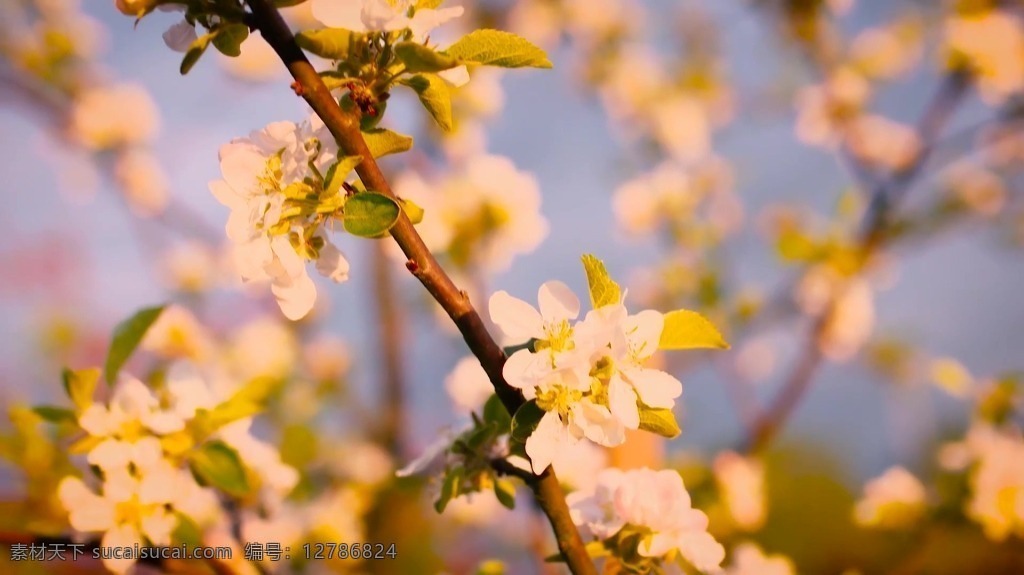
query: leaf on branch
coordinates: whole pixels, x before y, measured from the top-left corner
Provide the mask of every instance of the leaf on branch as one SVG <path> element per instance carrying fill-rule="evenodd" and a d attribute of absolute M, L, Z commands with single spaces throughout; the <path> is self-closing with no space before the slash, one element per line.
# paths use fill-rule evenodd
<path fill-rule="evenodd" d="M 343 222 L 345 230 L 354 235 L 369 238 L 375 238 L 387 233 L 399 218 L 400 208 L 398 204 L 394 199 L 376 192 L 365 192 L 354 195 L 347 200 L 344 207 Z"/>
<path fill-rule="evenodd" d="M 208 410 L 198 410 L 195 420 L 195 426 L 200 436 L 210 435 L 220 428 L 239 419 L 252 416 L 262 412 L 269 397 L 280 388 L 283 383 L 280 379 L 265 377 L 257 377 L 247 383 L 226 401 Z"/>
<path fill-rule="evenodd" d="M 515 441 L 525 442 L 537 427 L 546 412 L 537 405 L 537 401 L 534 399 L 523 404 L 516 412 L 511 421 L 511 436 Z"/>
<path fill-rule="evenodd" d="M 586 274 L 592 307 L 596 309 L 608 305 L 615 305 L 620 303 L 622 298 L 620 286 L 610 278 L 602 261 L 590 254 L 585 254 L 582 259 Z"/>
<path fill-rule="evenodd" d="M 218 28 L 215 33 L 212 41 L 214 46 L 223 54 L 230 57 L 238 57 L 241 52 L 241 44 L 248 38 L 249 32 L 248 26 L 240 23 L 231 23 Z"/>
<path fill-rule="evenodd" d="M 500 434 L 509 433 L 511 424 L 511 418 L 508 412 L 498 396 L 494 393 L 485 403 L 483 407 L 483 418 L 485 422 L 495 425 Z"/>
<path fill-rule="evenodd" d="M 464 474 L 464 468 L 460 467 L 456 467 L 447 471 L 444 480 L 438 500 L 435 503 L 435 510 L 439 513 L 443 513 L 449 502 L 459 494 L 459 486 Z"/>
<path fill-rule="evenodd" d="M 448 84 L 440 77 L 435 74 L 420 74 L 401 81 L 403 84 L 413 89 L 417 94 L 421 103 L 438 125 L 445 131 L 450 131 L 453 126 L 453 122 L 451 98 L 451 90 Z"/>
<path fill-rule="evenodd" d="M 406 214 L 412 224 L 417 224 L 422 221 L 425 213 L 424 209 L 413 201 L 406 199 L 399 199 L 402 209 Z"/>
<path fill-rule="evenodd" d="M 302 31 L 295 36 L 296 43 L 303 49 L 321 57 L 333 60 L 342 60 L 347 59 L 353 49 L 364 36 L 361 34 L 340 28 L 328 28 L 326 29 Z"/>
<path fill-rule="evenodd" d="M 191 43 L 184 56 L 179 69 L 181 75 L 186 75 L 198 61 L 208 47 L 216 33 L 209 33 L 199 37 Z"/>
<path fill-rule="evenodd" d="M 69 423 L 77 422 L 77 417 L 73 411 L 69 409 L 56 406 L 43 405 L 32 408 L 32 411 L 48 422 L 56 424 Z"/>
<path fill-rule="evenodd" d="M 510 510 L 515 509 L 515 484 L 506 479 L 495 479 L 493 487 L 496 496 L 499 502 L 505 507 Z"/>
<path fill-rule="evenodd" d="M 83 410 L 93 403 L 93 395 L 101 375 L 100 370 L 95 368 L 76 370 L 64 369 L 62 373 L 62 380 L 65 391 L 71 401 L 77 410 Z"/>
<path fill-rule="evenodd" d="M 325 192 L 329 195 L 333 195 L 339 192 L 345 180 L 346 176 L 362 162 L 362 156 L 343 156 L 329 167 L 325 176 Z"/>
<path fill-rule="evenodd" d="M 394 45 L 393 49 L 395 54 L 405 66 L 406 70 L 411 73 L 430 72 L 437 72 L 449 69 L 460 65 L 458 60 L 446 54 L 438 52 L 422 44 L 416 42 L 406 41 Z"/>
<path fill-rule="evenodd" d="M 472 32 L 461 38 L 446 50 L 447 55 L 460 60 L 479 64 L 509 68 L 530 67 L 551 68 L 552 64 L 543 50 L 523 38 L 511 33 L 490 29 L 485 29 Z"/>
<path fill-rule="evenodd" d="M 364 130 L 362 134 L 371 154 L 375 159 L 386 155 L 408 151 L 413 145 L 413 138 L 382 128 L 377 128 L 370 130 Z"/>
<path fill-rule="evenodd" d="M 166 307 L 162 305 L 141 310 L 131 317 L 116 326 L 104 368 L 104 377 L 108 384 L 113 384 L 119 371 L 140 343 L 148 330 Z"/>
<path fill-rule="evenodd" d="M 219 439 L 205 444 L 190 455 L 190 466 L 194 475 L 201 484 L 214 487 L 234 496 L 244 496 L 250 491 L 250 487 L 245 469 L 236 450 Z"/>
<path fill-rule="evenodd" d="M 664 325 L 658 348 L 666 350 L 689 349 L 703 348 L 729 349 L 729 345 L 714 325 L 707 319 L 698 313 L 693 311 L 680 309 L 664 314 Z"/>
<path fill-rule="evenodd" d="M 671 409 L 657 408 L 652 408 L 641 404 L 639 412 L 640 422 L 639 429 L 651 432 L 670 439 L 678 436 L 682 432 Z"/>

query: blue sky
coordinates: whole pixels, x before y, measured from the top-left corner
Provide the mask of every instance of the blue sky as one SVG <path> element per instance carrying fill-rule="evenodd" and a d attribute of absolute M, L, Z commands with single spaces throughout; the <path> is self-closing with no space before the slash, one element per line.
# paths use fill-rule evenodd
<path fill-rule="evenodd" d="M 491 285 L 530 300 L 541 282 L 559 278 L 581 293 L 585 288 L 578 258 L 584 252 L 604 258 L 613 275 L 625 279 L 633 267 L 659 257 L 656 243 L 627 240 L 613 230 L 610 197 L 617 184 L 633 174 L 618 169 L 621 150 L 598 106 L 576 88 L 565 53 L 554 54 L 555 71 L 516 71 L 506 75 L 507 108 L 489 127 L 490 151 L 511 157 L 521 169 L 535 173 L 542 187 L 544 213 L 553 226 L 550 236 L 537 252 L 517 259 L 512 270 L 494 279 Z M 59 391 L 56 366 L 33 364 L 27 332 L 47 306 L 79 313 L 107 326 L 134 310 L 164 298 L 154 279 L 150 253 L 138 246 L 135 225 L 109 191 L 101 188 L 93 203 L 71 205 L 58 193 L 57 172 L 66 168 L 37 119 L 20 107 L 0 107 L 0 145 L 7 202 L 0 223 L 14 234 L 16 244 L 3 247 L 4 254 L 54 233 L 71 236 L 88 265 L 71 298 L 56 303 L 40 292 L 0 293 L 0 379 L 6 393 L 40 399 L 55 397 Z M 84 4 L 111 32 L 106 62 L 112 75 L 144 84 L 155 97 L 164 118 L 155 150 L 171 176 L 173 193 L 219 227 L 228 213 L 208 193 L 206 182 L 218 176 L 217 149 L 222 143 L 276 120 L 301 118 L 307 111 L 285 82 L 255 86 L 230 79 L 207 57 L 185 78 L 177 74 L 179 55 L 167 50 L 158 36 L 173 20 L 166 14 L 144 20 L 136 29 L 107 2 L 93 1 Z M 957 356 L 980 375 L 1017 367 L 1024 334 L 1024 311 L 1017 288 L 1024 279 L 1024 262 L 1019 253 L 1002 249 L 985 229 L 973 230 L 904 255 L 896 285 L 876 298 L 880 331 L 915 335 L 929 351 Z M 907 445 L 936 431 L 936 413 L 951 411 L 949 403 L 926 391 L 902 394 L 887 412 L 883 406 L 885 395 L 862 368 L 827 367 L 793 421 L 792 434 L 813 432 L 818 441 L 834 443 L 855 462 L 857 475 L 874 473 L 909 453 Z M 826 209 L 846 185 L 845 173 L 831 156 L 799 145 L 793 136 L 791 113 L 755 118 L 741 113 L 734 124 L 716 138 L 716 149 L 735 165 L 739 195 L 750 215 L 766 204 L 787 199 Z M 732 19 L 724 34 L 733 79 L 747 98 L 770 86 L 777 72 L 794 65 L 795 54 L 775 49 L 765 20 L 745 14 L 744 2 L 722 2 L 715 10 Z M 437 408 L 416 413 L 416 429 L 426 434 L 450 420 L 440 381 L 464 351 L 459 341 L 437 339 L 429 322 L 419 320 L 410 330 L 415 403 Z M 685 435 L 673 445 L 706 449 L 731 445 L 738 437 L 738 426 L 716 375 L 701 372 L 684 380 Z M 342 246 L 353 259 L 352 281 L 340 286 L 319 285 L 333 300 L 329 329 L 347 337 L 358 351 L 372 352 L 371 318 L 365 314 L 369 283 L 365 244 L 347 237 Z M 882 92 L 876 109 L 900 119 L 913 120 L 937 81 L 926 62 L 924 71 Z M 782 276 L 768 249 L 750 232 L 733 246 L 737 275 L 769 289 Z M 416 123 L 410 110 L 392 106 L 388 120 L 396 129 L 410 131 Z M 955 125 L 969 125 L 989 112 L 973 102 L 956 117 Z M 876 17 L 880 4 L 867 3 L 851 25 Z M 420 297 L 416 284 L 398 268 L 408 297 Z M 372 365 L 357 365 L 365 389 L 373 380 Z M 897 426 L 910 443 L 892 438 Z M 666 2 L 652 2 L 652 11 L 662 10 Z M 928 194 L 927 184 L 914 192 Z"/>

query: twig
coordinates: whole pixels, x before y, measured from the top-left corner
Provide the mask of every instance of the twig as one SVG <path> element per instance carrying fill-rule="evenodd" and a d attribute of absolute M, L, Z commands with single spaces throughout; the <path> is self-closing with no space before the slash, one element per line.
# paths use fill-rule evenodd
<path fill-rule="evenodd" d="M 325 124 L 345 154 L 362 156 L 363 160 L 355 171 L 367 188 L 393 198 L 394 194 L 362 137 L 357 116 L 343 112 L 317 73 L 295 41 L 292 32 L 270 0 L 247 0 L 257 29 L 286 65 L 292 76 L 302 86 L 302 96 Z M 501 348 L 490 335 L 464 292 L 459 290 L 437 262 L 405 214 L 401 213 L 390 233 L 409 259 L 408 267 L 456 324 L 473 354 L 478 358 L 508 413 L 514 413 L 524 402 L 522 395 L 504 381 L 502 370 L 506 358 Z M 573 573 L 596 575 L 596 569 L 586 552 L 578 532 L 570 517 L 563 492 L 552 469 L 548 467 L 540 476 L 532 477 L 528 484 L 553 527 L 560 551 Z"/>
<path fill-rule="evenodd" d="M 929 158 L 932 146 L 958 105 L 970 84 L 968 74 L 955 71 L 948 74 L 918 124 L 917 132 L 923 146 L 913 163 L 893 174 L 889 181 L 877 188 L 867 209 L 858 238 L 863 263 L 867 261 L 885 242 L 891 212 L 905 196 L 910 183 L 921 171 Z M 818 343 L 828 323 L 828 319 L 843 293 L 836 293 L 823 311 L 814 320 L 805 342 L 804 350 L 786 381 L 768 409 L 758 417 L 746 442 L 745 451 L 758 452 L 764 449 L 776 436 L 806 393 L 824 359 Z"/>
<path fill-rule="evenodd" d="M 401 323 L 395 303 L 397 295 L 388 259 L 383 242 L 374 242 L 371 255 L 373 272 L 372 282 L 373 286 L 372 295 L 376 307 L 378 323 L 378 344 L 380 348 L 380 367 L 384 385 L 382 394 L 383 416 L 381 435 L 383 442 L 394 456 L 403 457 L 404 440 L 402 430 L 405 413 L 405 384 L 402 352 L 404 336 Z"/>

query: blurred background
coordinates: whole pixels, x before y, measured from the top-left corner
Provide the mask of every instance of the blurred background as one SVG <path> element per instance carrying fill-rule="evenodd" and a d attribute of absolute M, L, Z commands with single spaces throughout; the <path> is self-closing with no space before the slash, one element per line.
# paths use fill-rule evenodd
<path fill-rule="evenodd" d="M 695 309 L 713 319 L 733 346 L 728 352 L 677 354 L 664 360 L 685 386 L 677 413 L 684 433 L 675 441 L 631 447 L 651 464 L 703 470 L 716 453 L 764 443 L 780 482 L 808 486 L 830 505 L 856 497 L 865 481 L 898 464 L 917 474 L 935 473 L 937 442 L 962 435 L 993 382 L 1015 381 L 1024 334 L 1021 183 L 1020 89 L 1024 87 L 1024 33 L 1017 2 L 821 1 L 461 0 L 468 13 L 431 38 L 442 47 L 478 23 L 514 31 L 549 50 L 554 70 L 479 71 L 455 100 L 456 128 L 440 134 L 413 98 L 398 93 L 388 105 L 384 126 L 416 137 L 414 150 L 382 162 L 397 188 L 431 213 L 459 214 L 444 196 L 484 154 L 505 157 L 524 178 L 498 202 L 538 196 L 541 225 L 522 241 L 473 238 L 435 246 L 483 312 L 489 293 L 501 289 L 532 302 L 539 284 L 555 278 L 585 294 L 580 254 L 596 254 L 628 292 L 629 309 Z M 8 238 L 0 247 L 0 392 L 5 405 L 61 402 L 61 368 L 100 365 L 113 326 L 140 308 L 169 301 L 187 310 L 244 363 L 260 358 L 308 371 L 318 349 L 338 363 L 339 390 L 309 426 L 325 446 L 364 425 L 351 411 L 387 412 L 389 378 L 401 378 L 403 414 L 385 442 L 399 468 L 424 449 L 442 428 L 466 416 L 446 391 L 445 380 L 468 350 L 412 276 L 376 242 L 345 236 L 336 242 L 352 263 L 349 281 L 336 285 L 319 277 L 315 312 L 296 326 L 283 318 L 265 286 L 242 286 L 225 251 L 227 210 L 209 193 L 208 182 L 220 177 L 218 147 L 276 120 L 302 121 L 309 112 L 271 52 L 255 33 L 233 59 L 211 51 L 185 77 L 177 73 L 180 59 L 159 37 L 180 15 L 156 12 L 135 25 L 109 2 L 2 0 L 0 36 L 0 153 L 5 204 L 0 220 Z M 793 542 L 795 516 L 771 512 L 761 543 L 790 555 L 810 573 L 839 573 L 837 553 Z M 482 556 L 505 558 L 515 573 L 540 569 L 518 557 L 516 544 L 477 534 L 473 552 L 444 547 L 450 572 L 466 572 Z M 105 114 L 121 118 L 122 140 L 108 140 L 89 121 Z M 378 295 L 391 292 L 399 326 L 382 327 Z M 318 27 L 306 3 L 286 12 L 295 29 Z M 12 501 L 22 491 L 22 475 L 10 465 L 1 484 Z M 397 348 L 401 371 L 389 370 L 382 337 Z M 780 487 L 778 510 L 799 508 L 795 502 Z M 880 573 L 877 558 L 846 566 Z M 893 200 L 876 222 L 879 194 Z M 911 564 L 908 573 L 942 571 Z M 386 292 L 377 269 L 386 260 Z M 122 90 L 103 102 L 99 90 Z M 287 383 L 279 402 L 289 411 Z M 272 422 L 263 435 L 281 438 Z"/>

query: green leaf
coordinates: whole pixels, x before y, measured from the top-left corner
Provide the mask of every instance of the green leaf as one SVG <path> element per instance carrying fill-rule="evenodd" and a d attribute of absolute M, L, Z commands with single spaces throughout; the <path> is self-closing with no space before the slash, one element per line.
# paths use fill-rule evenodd
<path fill-rule="evenodd" d="M 331 195 L 339 192 L 346 177 L 357 166 L 362 162 L 362 156 L 344 156 L 330 166 L 325 176 L 325 192 Z"/>
<path fill-rule="evenodd" d="M 303 49 L 316 55 L 333 60 L 342 60 L 347 59 L 353 48 L 363 39 L 364 35 L 341 28 L 326 28 L 326 29 L 302 31 L 295 36 L 296 43 Z"/>
<path fill-rule="evenodd" d="M 113 384 L 120 369 L 137 347 L 149 329 L 166 307 L 162 305 L 143 309 L 115 327 L 111 345 L 104 367 L 104 376 L 108 384 Z"/>
<path fill-rule="evenodd" d="M 62 375 L 63 384 L 65 391 L 77 410 L 83 410 L 93 403 L 93 396 L 101 374 L 99 369 L 93 368 L 80 370 L 71 370 L 67 369 L 63 370 Z"/>
<path fill-rule="evenodd" d="M 456 467 L 451 469 L 447 470 L 438 500 L 435 503 L 435 509 L 438 513 L 442 513 L 452 499 L 458 495 L 458 489 L 464 474 L 464 468 L 460 467 Z"/>
<path fill-rule="evenodd" d="M 400 208 L 395 200 L 385 195 L 374 192 L 365 192 L 354 195 L 347 200 L 344 207 L 343 222 L 345 230 L 354 235 L 369 238 L 379 237 L 390 229 L 399 218 Z"/>
<path fill-rule="evenodd" d="M 220 440 L 215 440 L 206 443 L 192 453 L 189 459 L 192 471 L 201 484 L 214 487 L 234 496 L 245 496 L 250 490 L 245 468 L 236 450 Z"/>
<path fill-rule="evenodd" d="M 693 311 L 681 309 L 664 314 L 664 325 L 658 347 L 665 350 L 705 348 L 728 349 L 729 345 L 717 329 L 708 319 Z"/>
<path fill-rule="evenodd" d="M 301 424 L 292 424 L 284 427 L 282 433 L 280 450 L 283 463 L 299 469 L 304 468 L 316 458 L 318 447 L 318 436 L 309 426 Z"/>
<path fill-rule="evenodd" d="M 54 406 L 44 405 L 32 408 L 32 411 L 48 422 L 57 424 L 66 423 L 72 423 L 77 421 L 76 414 L 72 410 L 65 408 Z"/>
<path fill-rule="evenodd" d="M 365 141 L 374 159 L 387 155 L 407 151 L 413 147 L 413 138 L 382 128 L 375 128 L 377 129 L 367 130 L 362 132 Z"/>
<path fill-rule="evenodd" d="M 181 75 L 186 75 L 198 61 L 208 47 L 214 36 L 214 33 L 209 33 L 199 37 L 190 44 L 184 56 L 179 69 Z"/>
<path fill-rule="evenodd" d="M 641 404 L 639 413 L 640 419 L 639 429 L 651 432 L 670 439 L 678 436 L 681 432 L 673 412 L 669 409 L 659 408 L 652 408 Z"/>
<path fill-rule="evenodd" d="M 610 278 L 602 261 L 589 253 L 581 257 L 587 277 L 592 307 L 596 309 L 608 305 L 620 304 L 622 298 L 620 286 Z"/>
<path fill-rule="evenodd" d="M 249 34 L 249 28 L 245 24 L 237 23 L 231 23 L 217 28 L 212 41 L 213 44 L 221 53 L 230 57 L 238 57 L 241 52 L 241 45 L 247 38 Z"/>
<path fill-rule="evenodd" d="M 523 404 L 516 412 L 511 421 L 511 435 L 513 439 L 523 442 L 533 433 L 546 411 L 538 406 L 535 398 Z"/>
<path fill-rule="evenodd" d="M 413 89 L 417 94 L 421 103 L 438 125 L 445 131 L 450 131 L 453 126 L 451 95 L 451 89 L 445 81 L 435 74 L 420 74 L 402 81 L 403 84 Z"/>
<path fill-rule="evenodd" d="M 202 545 L 203 537 L 203 531 L 191 517 L 181 512 L 176 512 L 175 516 L 178 522 L 172 533 L 172 540 L 176 545 L 185 544 L 189 546 L 197 546 Z"/>
<path fill-rule="evenodd" d="M 485 422 L 495 424 L 497 428 L 502 434 L 510 432 L 511 418 L 508 412 L 498 396 L 494 393 L 485 403 L 483 407 L 483 418 Z"/>
<path fill-rule="evenodd" d="M 407 199 L 399 199 L 402 209 L 406 214 L 412 224 L 418 224 L 423 220 L 424 214 L 424 209 L 412 201 Z"/>
<path fill-rule="evenodd" d="M 474 31 L 458 40 L 445 51 L 449 56 L 465 61 L 481 64 L 509 68 L 528 67 L 551 68 L 552 64 L 543 50 L 526 40 L 512 33 L 489 29 Z"/>
<path fill-rule="evenodd" d="M 513 510 L 515 507 L 515 485 L 510 481 L 506 479 L 496 479 L 493 486 L 495 495 L 501 504 L 509 510 Z"/>
<path fill-rule="evenodd" d="M 437 52 L 427 46 L 414 42 L 400 42 L 393 47 L 395 55 L 405 64 L 406 70 L 411 73 L 430 72 L 437 72 L 449 69 L 459 65 L 458 60 L 445 54 Z"/>

